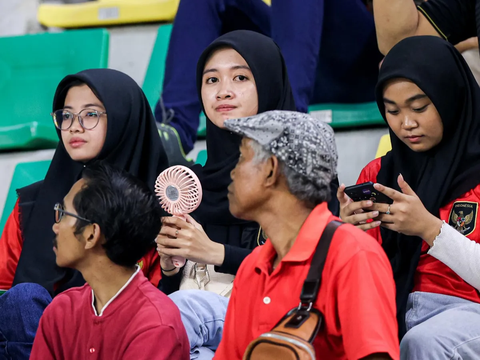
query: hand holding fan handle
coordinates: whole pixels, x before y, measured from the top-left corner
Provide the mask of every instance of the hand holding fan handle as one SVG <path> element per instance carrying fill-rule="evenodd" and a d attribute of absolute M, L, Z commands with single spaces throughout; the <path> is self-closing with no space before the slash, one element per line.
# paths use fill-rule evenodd
<path fill-rule="evenodd" d="M 202 198 L 202 190 L 200 181 L 194 172 L 185 166 L 178 165 L 167 168 L 157 178 L 155 185 L 155 191 L 160 200 L 160 204 L 165 211 L 174 216 L 187 220 L 184 215 L 193 212 L 199 205 Z M 185 259 L 177 256 L 173 256 L 172 261 L 175 267 L 182 267 L 185 263 Z"/>

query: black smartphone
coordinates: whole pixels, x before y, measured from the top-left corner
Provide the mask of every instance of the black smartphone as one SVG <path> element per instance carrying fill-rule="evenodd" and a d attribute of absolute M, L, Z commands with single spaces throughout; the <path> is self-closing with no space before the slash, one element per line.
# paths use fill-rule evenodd
<path fill-rule="evenodd" d="M 381 203 L 392 204 L 393 200 L 387 196 L 382 193 L 378 191 L 374 188 L 374 182 L 367 182 L 361 184 L 350 186 L 345 188 L 345 193 L 355 202 L 367 200 L 371 200 L 375 203 Z"/>

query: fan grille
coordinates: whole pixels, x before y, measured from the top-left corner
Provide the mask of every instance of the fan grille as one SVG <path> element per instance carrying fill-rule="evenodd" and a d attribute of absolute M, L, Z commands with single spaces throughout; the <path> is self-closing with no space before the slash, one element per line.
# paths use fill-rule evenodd
<path fill-rule="evenodd" d="M 181 215 L 190 213 L 198 207 L 202 198 L 202 190 L 200 182 L 195 173 L 187 167 L 178 165 L 169 168 L 163 171 L 158 177 L 155 184 L 155 191 L 160 200 L 160 204 L 164 210 L 173 215 Z"/>

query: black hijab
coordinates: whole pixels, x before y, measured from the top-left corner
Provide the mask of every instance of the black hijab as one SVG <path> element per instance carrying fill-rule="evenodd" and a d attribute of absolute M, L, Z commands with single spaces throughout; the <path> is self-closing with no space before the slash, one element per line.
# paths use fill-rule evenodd
<path fill-rule="evenodd" d="M 169 165 L 161 142 L 152 112 L 143 92 L 133 79 L 121 72 L 109 69 L 92 69 L 64 77 L 57 88 L 53 103 L 53 111 L 63 108 L 68 89 L 79 82 L 87 84 L 103 104 L 108 115 L 107 133 L 104 145 L 97 159 L 104 160 L 135 175 L 153 189 L 156 176 Z M 53 208 L 55 203 L 60 202 L 80 176 L 83 168 L 89 165 L 72 160 L 65 149 L 61 137 L 61 131 L 56 129 L 60 140 L 48 171 L 43 183 L 37 184 L 18 190 L 22 229 L 24 242 L 15 276 L 14 283 L 31 282 L 43 285 L 51 294 L 83 283 L 83 279 L 75 271 L 57 267 L 55 261 L 55 255 L 52 249 L 54 235 L 52 227 L 54 221 Z M 58 289 L 54 289 L 54 285 L 61 285 Z"/>
<path fill-rule="evenodd" d="M 439 38 L 430 36 L 416 36 L 401 41 L 387 55 L 381 67 L 376 92 L 376 98 L 379 109 L 385 120 L 385 107 L 383 101 L 383 90 L 390 79 L 405 78 L 416 84 L 433 102 L 442 120 L 444 129 L 442 141 L 435 148 L 423 153 L 417 153 L 411 150 L 390 130 L 392 150 L 381 159 L 381 169 L 377 178 L 378 183 L 400 190 L 396 179 L 400 172 L 420 198 L 428 211 L 438 217 L 440 208 L 477 186 L 480 182 L 480 89 L 468 66 L 461 55 L 451 44 Z M 405 333 L 405 311 L 408 295 L 413 287 L 413 281 L 421 250 L 422 240 L 417 237 L 407 236 L 381 228 L 384 249 L 391 260 L 397 287 L 397 307 L 400 335 Z"/>
<path fill-rule="evenodd" d="M 284 60 L 279 48 L 270 38 L 256 32 L 245 30 L 239 30 L 225 34 L 214 41 L 204 50 L 197 64 L 196 80 L 199 97 L 201 100 L 201 92 L 203 73 L 206 62 L 214 51 L 225 46 L 234 49 L 243 57 L 250 68 L 255 79 L 258 96 L 258 113 L 273 110 L 296 110 L 292 91 L 288 77 Z M 230 173 L 236 165 L 240 154 L 239 147 L 242 137 L 220 128 L 207 119 L 207 136 L 206 140 L 208 157 L 205 167 L 196 166 L 192 167 L 201 181 L 203 189 L 203 199 L 201 204 L 194 214 L 199 222 L 219 225 L 242 224 L 246 222 L 231 216 L 227 195 L 227 187 L 231 182 Z"/>

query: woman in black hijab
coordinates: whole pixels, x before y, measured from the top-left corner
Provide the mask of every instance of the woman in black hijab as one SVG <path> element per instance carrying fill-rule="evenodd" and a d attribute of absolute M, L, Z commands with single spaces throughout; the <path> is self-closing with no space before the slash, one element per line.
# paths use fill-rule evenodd
<path fill-rule="evenodd" d="M 57 117 L 56 125 L 66 124 L 67 118 L 63 113 L 64 107 L 72 113 L 78 111 L 65 104 L 66 96 L 72 88 L 90 92 L 91 104 L 85 107 L 96 112 L 82 111 L 81 115 L 85 127 L 94 116 L 98 121 L 92 129 L 83 128 L 75 115 L 71 128 L 60 130 L 57 126 L 57 133 L 60 140 L 45 179 L 42 181 L 18 190 L 19 199 L 17 213 L 19 213 L 20 229 L 6 229 L 1 240 L 4 243 L 14 242 L 23 243 L 18 265 L 12 263 L 13 259 L 8 259 L 9 272 L 13 269 L 15 275 L 13 285 L 26 282 L 39 284 L 53 294 L 84 283 L 83 278 L 76 272 L 56 266 L 52 243 L 54 236 L 52 226 L 54 222 L 53 207 L 55 203 L 61 202 L 72 186 L 80 177 L 83 168 L 95 160 L 104 160 L 135 175 L 149 185 L 152 189 L 157 175 L 168 166 L 167 161 L 158 133 L 153 115 L 143 92 L 133 79 L 121 72 L 109 69 L 92 69 L 65 77 L 58 86 L 54 97 L 53 110 Z M 106 127 L 103 146 L 94 136 L 102 126 Z M 18 235 L 22 239 L 6 239 Z M 97 149 L 95 154 L 90 151 L 92 147 Z M 17 224 L 14 220 L 9 224 Z"/>
<path fill-rule="evenodd" d="M 264 242 L 266 237 L 257 224 L 235 218 L 230 214 L 226 188 L 231 182 L 230 173 L 234 168 L 240 154 L 239 149 L 241 138 L 208 119 L 209 109 L 205 109 L 205 98 L 201 101 L 207 116 L 207 145 L 208 159 L 204 167 L 198 165 L 193 167 L 202 184 L 203 192 L 202 203 L 193 214 L 193 218 L 202 226 L 208 238 L 223 245 L 220 251 L 224 253 L 224 262 L 214 269 L 219 272 L 235 275 L 241 263 L 254 247 Z M 252 114 L 242 109 L 226 116 L 231 117 L 244 117 L 270 110 L 295 110 L 295 104 L 284 61 L 278 46 L 269 38 L 253 31 L 241 30 L 228 33 L 220 37 L 204 50 L 197 64 L 197 87 L 199 96 L 202 100 L 202 89 L 205 66 L 214 53 L 220 49 L 233 49 L 244 59 L 253 77 L 258 97 L 258 109 Z M 179 289 L 181 274 L 175 277 L 170 276 L 168 280 L 162 280 L 161 289 L 168 294 Z M 165 219 L 165 223 L 181 229 L 181 221 L 177 219 Z M 333 212 L 338 212 L 338 203 L 334 195 L 329 205 Z M 204 262 L 208 262 L 209 254 L 202 254 Z M 335 185 L 332 193 L 336 193 Z"/>
<path fill-rule="evenodd" d="M 204 167 L 198 165 L 193 167 L 201 182 L 203 191 L 202 203 L 193 214 L 193 218 L 202 226 L 206 235 L 201 239 L 207 243 L 223 244 L 222 247 L 213 249 L 224 253 L 224 261 L 215 267 L 215 271 L 235 275 L 241 263 L 253 248 L 264 241 L 258 224 L 237 219 L 230 214 L 226 188 L 231 182 L 230 173 L 234 168 L 240 154 L 239 149 L 241 138 L 208 119 L 209 113 L 218 118 L 219 114 L 204 106 L 207 118 L 207 145 L 208 159 Z M 248 69 L 232 70 L 230 77 L 243 77 L 253 84 L 248 90 L 224 90 L 227 92 L 232 91 L 232 95 L 225 95 L 239 107 L 225 115 L 242 117 L 265 111 L 276 109 L 285 110 L 295 110 L 295 105 L 283 58 L 277 45 L 269 37 L 250 31 L 242 30 L 228 33 L 215 40 L 202 54 L 197 65 L 197 83 L 198 93 L 204 105 L 206 100 L 202 98 L 202 87 L 208 74 L 204 76 L 205 65 L 219 49 L 234 49 Z M 168 294 L 179 289 L 182 276 L 181 270 L 173 276 L 164 271 L 173 267 L 167 262 L 161 266 L 164 272 L 159 288 Z M 212 250 L 207 246 L 200 246 L 204 254 L 196 254 L 190 257 L 200 262 L 213 263 Z M 179 219 L 165 218 L 164 224 L 175 226 L 179 233 L 173 241 L 182 240 L 182 224 Z M 257 110 L 248 108 L 248 100 L 244 95 L 251 93 L 250 99 L 255 96 L 255 88 L 257 95 Z M 163 235 L 165 239 L 173 227 L 164 226 Z M 211 78 L 219 80 L 220 76 L 218 72 L 211 72 Z M 238 84 L 232 81 L 232 89 Z"/>
<path fill-rule="evenodd" d="M 480 198 L 480 89 L 463 58 L 452 45 L 437 37 L 420 36 L 404 39 L 390 51 L 381 67 L 376 92 L 377 104 L 390 129 L 392 150 L 383 157 L 373 161 L 364 168 L 357 183 L 378 182 L 376 188 L 394 200 L 393 204 L 376 204 L 369 206 L 364 202 L 353 203 L 345 197 L 342 186 L 339 190 L 341 216 L 344 221 L 356 224 L 367 230 L 380 241 L 391 261 L 397 287 L 397 308 L 400 338 L 408 331 L 401 344 L 401 358 L 420 358 L 451 359 L 456 346 L 480 335 L 480 298 L 477 274 L 472 274 L 472 266 L 480 261 L 477 254 L 475 259 L 471 250 L 479 247 L 480 233 L 476 228 Z M 454 241 L 459 245 L 445 256 L 443 248 Z M 366 213 L 353 214 L 364 208 Z M 369 219 L 375 220 L 366 224 L 361 223 Z M 456 310 L 463 306 L 463 313 Z"/>
<path fill-rule="evenodd" d="M 212 335 L 208 341 L 198 337 L 195 332 L 196 322 L 203 323 L 209 322 L 203 315 L 223 319 L 233 278 L 243 260 L 257 245 L 261 245 L 267 239 L 257 223 L 240 220 L 232 216 L 229 210 L 227 186 L 231 183 L 230 172 L 234 169 L 239 157 L 240 137 L 223 128 L 223 121 L 228 118 L 251 116 L 269 110 L 296 110 L 284 60 L 279 48 L 270 38 L 252 31 L 242 30 L 228 33 L 220 37 L 204 50 L 197 64 L 197 87 L 207 119 L 207 145 L 208 159 L 204 167 L 197 166 L 193 168 L 202 183 L 203 199 L 200 206 L 189 219 L 189 224 L 177 218 L 165 218 L 161 233 L 157 240 L 161 256 L 162 276 L 159 288 L 168 294 L 186 288 L 185 277 L 192 277 L 192 273 L 187 264 L 185 271 L 175 269 L 169 257 L 177 255 L 201 264 L 208 264 L 215 273 L 230 274 L 230 280 L 224 276 L 225 285 L 215 287 L 213 279 L 205 285 L 201 284 L 200 270 L 195 272 L 196 289 L 212 290 L 207 293 L 190 291 L 183 296 L 182 291 L 172 294 L 172 298 L 180 308 L 193 351 L 209 351 L 217 347 L 219 334 L 214 324 L 221 325 L 218 321 L 211 323 L 212 327 L 205 330 Z M 201 312 L 185 313 L 191 309 L 205 309 Z M 335 196 L 331 204 L 336 205 Z M 223 50 L 225 55 L 219 55 Z"/>

